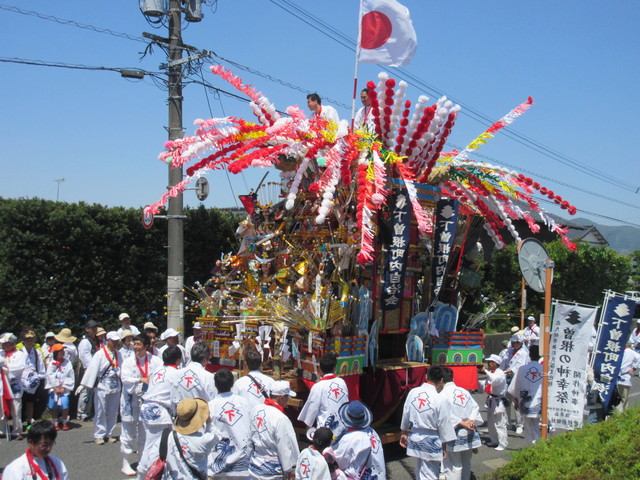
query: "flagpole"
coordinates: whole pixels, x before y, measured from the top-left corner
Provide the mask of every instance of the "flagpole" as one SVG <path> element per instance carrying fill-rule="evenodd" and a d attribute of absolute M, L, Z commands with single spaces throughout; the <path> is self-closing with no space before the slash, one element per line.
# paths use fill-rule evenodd
<path fill-rule="evenodd" d="M 358 21 L 358 29 L 356 50 L 355 63 L 354 81 L 353 88 L 352 109 L 351 114 L 351 128 L 354 129 L 354 124 L 356 104 L 357 87 L 358 79 L 358 70 L 359 62 L 358 60 L 361 48 L 362 24 L 363 0 L 360 0 L 359 12 Z"/>

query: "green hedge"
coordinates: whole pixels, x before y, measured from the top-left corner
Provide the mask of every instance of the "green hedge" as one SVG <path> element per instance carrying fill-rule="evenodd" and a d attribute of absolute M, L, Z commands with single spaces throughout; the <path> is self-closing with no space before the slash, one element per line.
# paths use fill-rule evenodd
<path fill-rule="evenodd" d="M 488 480 L 618 480 L 640 479 L 640 408 L 629 409 L 624 415 L 617 415 L 607 421 L 572 432 L 554 437 L 547 441 L 541 441 L 532 447 L 514 453 L 511 463 L 484 477 Z"/>
<path fill-rule="evenodd" d="M 163 329 L 166 323 L 165 314 L 167 279 L 167 222 L 158 218 L 148 231 L 141 223 L 141 209 L 110 207 L 95 204 L 55 202 L 41 199 L 6 199 L 0 198 L 0 332 L 11 331 L 17 334 L 26 326 L 34 327 L 40 340 L 47 330 L 59 331 L 62 325 L 72 328 L 75 335 L 82 335 L 84 325 L 89 318 L 99 321 L 108 329 L 119 327 L 118 313 L 127 312 L 139 328 L 148 319 Z M 237 249 L 234 233 L 241 216 L 202 206 L 185 209 L 184 256 L 184 283 L 191 287 L 195 281 L 206 281 L 214 264 L 221 254 Z"/>

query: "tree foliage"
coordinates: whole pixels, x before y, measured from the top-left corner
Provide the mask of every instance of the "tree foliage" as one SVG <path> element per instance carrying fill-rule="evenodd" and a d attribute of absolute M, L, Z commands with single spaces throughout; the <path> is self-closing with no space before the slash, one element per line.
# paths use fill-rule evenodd
<path fill-rule="evenodd" d="M 630 259 L 604 246 L 591 246 L 580 242 L 576 251 L 568 250 L 559 239 L 545 245 L 554 265 L 552 292 L 553 298 L 592 305 L 601 304 L 604 297 L 603 292 L 608 289 L 619 292 L 628 290 L 632 267 Z M 494 251 L 491 261 L 485 263 L 482 294 L 492 300 L 513 291 L 520 292 L 521 278 L 516 245 L 512 244 L 503 249 Z M 527 315 L 532 314 L 536 316 L 544 311 L 544 295 L 527 288 Z M 512 304 L 509 308 L 513 311 L 520 308 L 519 301 L 520 295 L 515 295 L 517 307 Z M 502 327 L 507 329 L 514 324 L 513 320 L 507 320 Z"/>
<path fill-rule="evenodd" d="M 0 199 L 0 331 L 19 331 L 23 326 L 32 325 L 42 334 L 47 330 L 59 331 L 61 324 L 71 327 L 76 334 L 82 331 L 81 326 L 90 318 L 100 322 L 107 328 L 118 326 L 117 315 L 125 310 L 138 325 L 150 319 L 162 327 L 166 322 L 164 315 L 167 263 L 167 224 L 158 219 L 150 230 L 141 225 L 141 213 L 139 209 L 111 208 L 83 203 L 73 204 L 35 199 Z M 219 254 L 233 249 L 233 233 L 238 220 L 238 216 L 202 207 L 185 210 L 185 284 L 189 285 L 198 280 L 206 280 Z"/>

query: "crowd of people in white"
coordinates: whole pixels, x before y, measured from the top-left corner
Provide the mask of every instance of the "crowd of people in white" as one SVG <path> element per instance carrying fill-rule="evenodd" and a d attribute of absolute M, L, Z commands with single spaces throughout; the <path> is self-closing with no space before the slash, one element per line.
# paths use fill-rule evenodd
<path fill-rule="evenodd" d="M 76 348 L 76 338 L 67 327 L 57 334 L 47 333 L 42 347 L 37 346 L 32 329 L 22 333 L 22 343 L 10 332 L 1 336 L 0 368 L 5 434 L 20 439 L 24 437 L 23 414 L 24 409 L 29 450 L 3 470 L 4 480 L 35 478 L 69 478 L 64 462 L 50 454 L 58 430 L 69 430 L 70 400 L 77 397 L 77 417 L 88 421 L 93 419 L 93 437 L 97 446 L 118 441 L 113 432 L 120 417 L 121 473 L 143 479 L 255 478 L 264 480 L 289 479 L 386 479 L 386 468 L 381 439 L 371 425 L 374 416 L 363 401 L 350 401 L 346 382 L 335 374 L 336 356 L 328 353 L 318 360 L 322 375 L 312 387 L 297 418 L 308 427 L 307 437 L 313 444 L 300 452 L 292 421 L 284 412 L 291 398 L 296 396 L 288 381 L 272 379 L 261 371 L 262 355 L 256 350 L 247 351 L 244 358 L 249 373 L 236 380 L 231 370 L 218 367 L 214 374 L 207 369 L 212 353 L 198 322 L 183 348 L 177 331 L 169 328 L 159 337 L 165 344 L 156 349 L 157 328 L 148 321 L 140 332 L 123 312 L 120 330 L 106 332 L 91 320 L 85 326 L 85 334 Z M 483 423 L 479 407 L 468 391 L 454 383 L 452 369 L 436 365 L 428 368 L 426 382 L 410 391 L 404 405 L 401 423 L 402 435 L 399 443 L 417 460 L 416 479 L 470 479 L 472 454 L 482 444 L 477 426 Z M 507 449 L 509 409 L 513 405 L 516 433 L 524 433 L 525 442 L 533 445 L 540 435 L 542 365 L 538 351 L 539 329 L 531 316 L 526 330 L 514 334 L 501 353 L 486 358 L 486 376 L 488 445 L 499 451 Z M 640 355 L 632 348 L 626 348 L 618 388 L 621 395 L 620 410 L 626 407 L 632 370 L 640 367 Z M 34 421 L 34 405 L 41 382 L 47 393 L 51 420 Z M 629 342 L 640 339 L 640 321 Z M 9 432 L 8 417 L 12 417 L 13 431 Z"/>

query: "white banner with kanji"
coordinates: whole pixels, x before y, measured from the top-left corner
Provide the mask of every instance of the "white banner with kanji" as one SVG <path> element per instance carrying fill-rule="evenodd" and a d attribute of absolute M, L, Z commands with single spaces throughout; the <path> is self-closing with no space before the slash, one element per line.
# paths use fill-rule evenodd
<path fill-rule="evenodd" d="M 572 430 L 581 427 L 582 423 L 587 383 L 587 358 L 589 342 L 594 321 L 596 317 L 597 308 L 556 302 L 554 307 L 553 324 L 550 343 L 549 354 L 548 424 L 553 427 Z"/>

